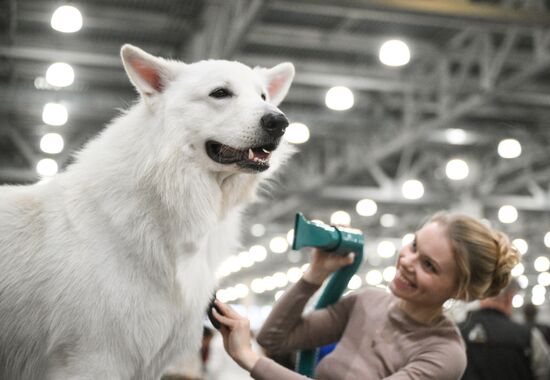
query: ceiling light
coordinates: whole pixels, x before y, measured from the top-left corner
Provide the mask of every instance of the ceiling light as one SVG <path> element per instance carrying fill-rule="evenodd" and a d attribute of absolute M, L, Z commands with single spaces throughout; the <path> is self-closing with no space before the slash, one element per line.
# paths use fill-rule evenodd
<path fill-rule="evenodd" d="M 278 236 L 276 237 L 275 237 L 270 241 L 269 246 L 272 252 L 277 253 L 283 253 L 288 249 L 289 245 L 286 239 L 282 237 Z"/>
<path fill-rule="evenodd" d="M 394 279 L 396 272 L 396 267 L 394 266 L 389 266 L 384 269 L 382 274 L 383 278 L 386 282 L 390 282 Z"/>
<path fill-rule="evenodd" d="M 266 248 L 261 245 L 255 245 L 251 247 L 250 246 L 249 252 L 251 253 L 252 257 L 255 262 L 260 262 L 265 260 L 267 256 L 267 252 Z"/>
<path fill-rule="evenodd" d="M 363 199 L 359 201 L 358 201 L 356 205 L 356 211 L 359 215 L 364 216 L 371 216 L 377 213 L 377 206 L 376 202 L 370 199 Z"/>
<path fill-rule="evenodd" d="M 465 143 L 467 139 L 467 134 L 463 129 L 455 128 L 450 128 L 445 131 L 445 136 L 447 140 L 450 144 L 456 145 L 460 145 Z"/>
<path fill-rule="evenodd" d="M 544 272 L 549 270 L 550 268 L 550 261 L 547 257 L 543 256 L 540 256 L 535 259 L 534 263 L 534 267 L 537 272 Z"/>
<path fill-rule="evenodd" d="M 291 267 L 287 272 L 287 277 L 289 282 L 294 283 L 298 282 L 302 275 L 303 274 L 301 269 L 297 267 Z"/>
<path fill-rule="evenodd" d="M 284 136 L 287 141 L 294 144 L 301 144 L 306 142 L 309 140 L 310 136 L 309 128 L 305 124 L 301 123 L 293 122 L 295 123 L 290 123 L 286 129 Z"/>
<path fill-rule="evenodd" d="M 452 180 L 462 180 L 467 177 L 469 173 L 469 169 L 468 165 L 464 160 L 460 159 L 453 159 L 447 162 L 445 171 L 448 178 Z"/>
<path fill-rule="evenodd" d="M 408 45 L 404 42 L 400 40 L 388 40 L 381 45 L 379 52 L 379 58 L 382 63 L 388 66 L 392 66 L 394 67 L 406 65 L 410 60 L 410 51 Z"/>
<path fill-rule="evenodd" d="M 36 170 L 38 174 L 42 176 L 46 176 L 46 177 L 55 175 L 58 171 L 58 165 L 56 161 L 52 159 L 48 158 L 44 158 L 39 161 L 36 166 Z"/>
<path fill-rule="evenodd" d="M 63 125 L 67 122 L 68 118 L 68 113 L 66 108 L 63 104 L 57 103 L 46 103 L 43 109 L 42 116 L 43 122 L 49 125 L 55 126 L 59 126 Z"/>
<path fill-rule="evenodd" d="M 54 133 L 47 133 L 41 138 L 40 143 L 40 148 L 43 152 L 51 154 L 55 154 L 60 153 L 63 149 L 64 145 L 64 141 L 61 135 Z"/>
<path fill-rule="evenodd" d="M 67 33 L 71 33 L 79 31 L 83 25 L 81 12 L 75 7 L 66 5 L 65 6 L 61 6 L 55 10 L 52 16 L 51 20 L 51 24 L 52 28 L 60 32 Z"/>
<path fill-rule="evenodd" d="M 382 241 L 378 243 L 377 248 L 377 252 L 380 257 L 385 258 L 389 258 L 395 255 L 396 250 L 396 246 L 395 245 L 392 241 L 389 241 L 385 240 L 387 241 Z"/>
<path fill-rule="evenodd" d="M 529 281 L 527 276 L 525 275 L 520 275 L 517 279 L 519 285 L 521 289 L 526 289 L 529 284 Z"/>
<path fill-rule="evenodd" d="M 264 235 L 266 231 L 266 229 L 264 225 L 260 224 L 255 224 L 253 225 L 252 225 L 250 230 L 252 235 L 255 237 L 260 237 Z"/>
<path fill-rule="evenodd" d="M 518 238 L 513 240 L 512 243 L 523 256 L 528 250 L 528 244 L 526 241 L 526 240 Z"/>
<path fill-rule="evenodd" d="M 550 248 L 550 231 L 549 231 L 545 234 L 544 239 L 544 243 L 546 247 Z"/>
<path fill-rule="evenodd" d="M 498 145 L 498 154 L 503 158 L 511 159 L 516 158 L 520 156 L 522 151 L 521 145 L 519 141 L 515 139 L 503 139 Z"/>
<path fill-rule="evenodd" d="M 338 111 L 348 110 L 353 106 L 354 102 L 354 96 L 352 92 L 349 88 L 342 86 L 336 86 L 328 90 L 326 94 L 325 99 L 326 106 L 330 109 Z"/>
<path fill-rule="evenodd" d="M 515 265 L 511 271 L 511 275 L 515 277 L 518 277 L 524 273 L 525 269 L 524 265 L 521 263 L 519 263 Z"/>
<path fill-rule="evenodd" d="M 254 259 L 252 254 L 248 251 L 242 251 L 237 255 L 240 265 L 244 268 L 248 268 L 254 265 Z"/>
<path fill-rule="evenodd" d="M 538 284 L 542 286 L 550 286 L 550 273 L 548 272 L 543 272 L 538 275 L 537 280 Z"/>
<path fill-rule="evenodd" d="M 348 283 L 348 289 L 354 290 L 360 288 L 362 284 L 362 281 L 360 277 L 356 274 L 354 274 L 351 278 Z"/>
<path fill-rule="evenodd" d="M 380 218 L 380 223 L 383 227 L 390 228 L 396 225 L 397 221 L 397 217 L 395 215 L 391 214 L 382 214 Z"/>
<path fill-rule="evenodd" d="M 73 69 L 69 64 L 62 62 L 57 62 L 49 66 L 46 73 L 46 81 L 51 85 L 57 87 L 66 87 L 72 84 L 74 80 L 74 73 Z"/>
<path fill-rule="evenodd" d="M 346 212 L 341 210 L 333 213 L 330 217 L 330 224 L 335 225 L 345 226 L 349 226 L 351 223 L 351 219 L 350 214 Z"/>
<path fill-rule="evenodd" d="M 524 298 L 522 295 L 518 294 L 515 294 L 512 300 L 512 306 L 515 308 L 519 308 L 523 306 L 524 302 Z"/>
<path fill-rule="evenodd" d="M 424 187 L 421 181 L 415 179 L 411 179 L 404 182 L 402 186 L 402 194 L 406 199 L 413 200 L 421 199 L 424 194 Z"/>
<path fill-rule="evenodd" d="M 287 232 L 286 238 L 289 245 L 292 245 L 294 241 L 294 229 L 292 229 Z"/>
<path fill-rule="evenodd" d="M 378 270 L 374 269 L 369 271 L 368 271 L 365 277 L 365 280 L 367 284 L 375 286 L 381 284 L 383 280 L 383 276 L 381 272 Z"/>
<path fill-rule="evenodd" d="M 514 223 L 518 218 L 518 213 L 517 209 L 513 206 L 509 205 L 505 205 L 501 207 L 500 208 L 498 212 L 498 219 L 503 223 L 507 224 Z"/>
<path fill-rule="evenodd" d="M 414 240 L 415 236 L 413 233 L 408 233 L 404 235 L 401 242 L 403 247 L 404 246 L 405 246 L 412 242 Z"/>
<path fill-rule="evenodd" d="M 288 279 L 286 274 L 282 272 L 275 272 L 272 277 L 274 282 L 275 282 L 276 287 L 277 287 L 281 288 L 286 286 L 288 283 Z"/>

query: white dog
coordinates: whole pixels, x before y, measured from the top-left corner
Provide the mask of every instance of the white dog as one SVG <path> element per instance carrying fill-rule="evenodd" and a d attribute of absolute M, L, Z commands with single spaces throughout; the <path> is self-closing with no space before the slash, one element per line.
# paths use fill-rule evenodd
<path fill-rule="evenodd" d="M 237 62 L 211 60 L 190 64 L 154 57 L 133 46 L 125 45 L 121 52 L 123 64 L 131 80 L 141 95 L 139 102 L 110 125 L 78 154 L 76 162 L 48 183 L 29 186 L 0 188 L 0 379 L 157 379 L 170 362 L 198 349 L 205 311 L 215 286 L 214 272 L 224 256 L 237 250 L 240 211 L 252 198 L 259 181 L 275 169 L 288 154 L 288 146 L 280 142 L 288 121 L 277 107 L 286 95 L 294 75 L 293 64 L 283 63 L 270 69 L 250 68 Z"/>

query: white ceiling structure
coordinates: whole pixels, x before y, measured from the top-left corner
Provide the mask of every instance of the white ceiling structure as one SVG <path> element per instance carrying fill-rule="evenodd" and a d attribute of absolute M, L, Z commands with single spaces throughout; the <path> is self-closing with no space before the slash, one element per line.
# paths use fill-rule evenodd
<path fill-rule="evenodd" d="M 189 61 L 211 58 L 235 59 L 250 65 L 270 66 L 286 60 L 295 63 L 297 74 L 292 88 L 281 108 L 291 121 L 305 123 L 312 134 L 269 189 L 262 193 L 264 200 L 248 209 L 243 234 L 243 251 L 258 243 L 267 247 L 274 236 L 284 236 L 292 227 L 295 212 L 302 211 L 309 217 L 328 221 L 335 210 L 348 211 L 353 225 L 365 231 L 367 260 L 359 275 L 364 284 L 367 271 L 391 266 L 395 258 L 379 258 L 375 246 L 381 239 L 400 240 L 405 233 L 416 230 L 427 215 L 441 209 L 456 209 L 485 218 L 494 226 L 528 242 L 530 248 L 524 256 L 525 275 L 529 283 L 523 294 L 529 298 L 540 273 L 533 268 L 536 257 L 550 255 L 542 240 L 550 227 L 550 0 L 495 0 L 491 1 L 439 0 L 202 0 L 103 0 L 71 1 L 83 13 L 84 25 L 81 31 L 69 35 L 51 29 L 50 17 L 60 2 L 45 0 L 5 0 L 0 6 L 0 183 L 29 183 L 37 180 L 35 162 L 44 157 L 54 158 L 62 168 L 69 164 L 73 154 L 136 96 L 123 71 L 118 55 L 121 44 L 129 42 L 157 55 Z M 288 251 L 280 254 L 269 252 L 265 260 L 223 277 L 221 285 L 227 287 L 240 283 L 250 286 L 251 281 L 308 262 L 304 254 Z M 405 40 L 411 51 L 411 63 L 401 67 L 384 66 L 377 57 L 380 46 L 387 39 Z M 74 66 L 75 83 L 60 90 L 37 84 L 51 63 L 62 61 Z M 347 86 L 354 92 L 355 104 L 349 111 L 334 111 L 325 107 L 324 95 L 331 86 Z M 61 127 L 45 126 L 40 118 L 44 104 L 55 100 L 68 106 L 69 122 Z M 51 156 L 40 151 L 39 140 L 46 132 L 58 132 L 65 138 L 65 150 Z M 445 164 L 452 158 L 465 159 L 471 172 L 466 179 L 456 182 L 445 177 Z M 498 142 L 507 138 L 517 139 L 522 145 L 521 156 L 506 160 L 497 154 Z M 425 192 L 422 198 L 410 201 L 401 194 L 402 183 L 410 178 L 423 182 Z M 367 197 L 377 202 L 378 212 L 368 218 L 355 213 L 356 202 Z M 508 224 L 500 222 L 497 216 L 500 206 L 513 205 L 519 212 L 518 221 Z M 466 138 L 460 145 L 448 142 L 448 129 L 463 129 Z M 270 303 L 276 289 L 254 295 L 254 302 Z M 249 231 L 253 224 L 265 225 L 265 235 L 253 237 Z M 388 228 L 381 225 L 380 216 L 391 213 L 396 223 Z"/>

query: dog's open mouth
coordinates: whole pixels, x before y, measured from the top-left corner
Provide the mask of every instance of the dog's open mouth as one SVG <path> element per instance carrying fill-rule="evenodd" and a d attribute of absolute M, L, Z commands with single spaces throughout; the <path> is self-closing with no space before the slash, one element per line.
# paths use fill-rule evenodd
<path fill-rule="evenodd" d="M 259 172 L 267 170 L 269 167 L 269 161 L 271 154 L 277 147 L 277 143 L 275 142 L 261 146 L 238 149 L 211 140 L 206 142 L 206 151 L 209 157 L 216 162 L 222 164 L 236 164 L 241 168 Z"/>

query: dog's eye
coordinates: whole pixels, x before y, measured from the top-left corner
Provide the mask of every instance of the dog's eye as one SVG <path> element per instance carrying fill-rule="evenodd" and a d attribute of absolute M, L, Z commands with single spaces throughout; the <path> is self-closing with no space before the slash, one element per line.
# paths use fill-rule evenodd
<path fill-rule="evenodd" d="M 261 95 L 261 98 L 265 101 L 266 100 L 266 96 L 263 92 Z"/>
<path fill-rule="evenodd" d="M 209 96 L 215 98 L 220 99 L 230 97 L 233 95 L 232 92 L 227 89 L 223 88 L 218 88 L 210 93 Z"/>

